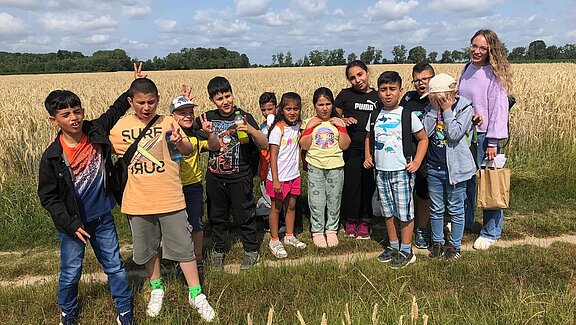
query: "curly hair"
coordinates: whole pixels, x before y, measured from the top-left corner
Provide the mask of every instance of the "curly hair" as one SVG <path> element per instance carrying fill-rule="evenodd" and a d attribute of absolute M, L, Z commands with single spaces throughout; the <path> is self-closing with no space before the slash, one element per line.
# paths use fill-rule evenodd
<path fill-rule="evenodd" d="M 494 74 L 505 91 L 510 95 L 512 94 L 512 75 L 510 63 L 508 62 L 505 47 L 494 31 L 487 29 L 481 29 L 474 34 L 470 40 L 471 44 L 475 38 L 480 35 L 484 36 L 489 46 L 488 55 L 488 62 L 492 68 Z"/>

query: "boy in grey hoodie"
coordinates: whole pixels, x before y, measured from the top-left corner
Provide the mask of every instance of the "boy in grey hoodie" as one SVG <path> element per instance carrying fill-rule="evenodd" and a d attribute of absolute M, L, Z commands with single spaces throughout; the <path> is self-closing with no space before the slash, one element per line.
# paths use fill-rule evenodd
<path fill-rule="evenodd" d="M 476 166 L 469 147 L 470 140 L 468 136 L 472 134 L 472 123 L 473 107 L 471 101 L 463 97 L 457 95 L 457 81 L 448 74 L 438 74 L 430 80 L 429 92 L 423 96 L 429 96 L 430 104 L 427 108 L 423 120 L 426 133 L 429 138 L 429 143 L 427 152 L 428 188 L 431 201 L 430 218 L 433 243 L 431 257 L 440 258 L 443 254 L 446 259 L 455 259 L 461 256 L 461 243 L 464 227 L 464 201 L 466 197 L 466 182 L 476 173 Z M 452 223 L 449 244 L 444 247 L 444 237 L 443 230 L 445 209 L 447 209 Z"/>

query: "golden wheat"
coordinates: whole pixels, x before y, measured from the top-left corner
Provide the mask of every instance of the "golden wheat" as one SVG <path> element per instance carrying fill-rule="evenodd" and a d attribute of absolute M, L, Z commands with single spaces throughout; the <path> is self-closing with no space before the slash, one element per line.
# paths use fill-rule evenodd
<path fill-rule="evenodd" d="M 43 107 L 43 101 L 49 92 L 55 89 L 70 89 L 79 95 L 89 118 L 94 118 L 104 111 L 129 85 L 132 80 L 132 72 L 37 75 L 1 76 L 0 111 L 0 132 L 2 139 L 0 146 L 0 180 L 4 181 L 8 177 L 28 177 L 36 174 L 40 155 L 58 131 L 47 122 L 47 114 Z M 538 155 L 545 146 L 558 146 L 558 151 L 576 147 L 576 135 L 572 109 L 576 106 L 576 93 L 573 88 L 576 83 L 576 64 L 522 64 L 513 66 L 514 74 L 514 93 L 519 101 L 511 113 L 511 128 L 512 140 L 509 151 L 518 156 L 527 153 Z M 341 89 L 349 86 L 344 74 L 344 66 L 334 67 L 285 68 L 264 68 L 221 70 L 167 71 L 150 72 L 149 77 L 155 81 L 160 91 L 160 112 L 165 112 L 171 98 L 180 93 L 182 82 L 192 86 L 201 112 L 212 108 L 205 87 L 211 78 L 218 75 L 226 76 L 232 84 L 237 105 L 252 113 L 257 121 L 262 119 L 258 107 L 258 96 L 265 91 L 274 91 L 278 96 L 287 91 L 296 91 L 303 97 L 303 117 L 311 116 L 313 111 L 311 100 L 313 91 L 320 86 L 330 87 L 336 95 Z M 370 67 L 372 86 L 382 71 L 395 70 L 400 73 L 404 81 L 405 90 L 411 90 L 411 65 L 375 65 Z M 458 77 L 463 66 L 458 64 L 436 65 L 435 70 Z"/>

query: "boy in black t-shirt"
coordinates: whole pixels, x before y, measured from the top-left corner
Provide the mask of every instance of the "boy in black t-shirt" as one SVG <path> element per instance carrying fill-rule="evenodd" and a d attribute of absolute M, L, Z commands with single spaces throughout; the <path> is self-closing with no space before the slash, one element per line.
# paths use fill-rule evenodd
<path fill-rule="evenodd" d="M 416 229 L 414 233 L 415 241 L 415 246 L 420 249 L 427 249 L 429 245 L 429 235 L 428 228 L 430 213 L 430 201 L 428 191 L 428 186 L 426 177 L 426 165 L 424 161 L 417 171 L 415 180 L 416 216 Z M 433 68 L 428 62 L 422 62 L 415 65 L 412 70 L 413 83 L 415 90 L 407 92 L 400 101 L 400 106 L 413 112 L 422 120 L 425 107 L 429 105 L 429 97 L 420 98 L 428 92 L 429 81 L 436 74 Z M 417 142 L 413 141 L 414 149 Z"/>
<path fill-rule="evenodd" d="M 255 216 L 255 200 L 252 193 L 253 185 L 253 162 L 258 160 L 259 149 L 268 149 L 268 142 L 252 115 L 234 106 L 234 99 L 231 86 L 228 80 L 223 77 L 215 77 L 209 81 L 207 88 L 210 100 L 218 109 L 206 112 L 206 118 L 213 123 L 214 130 L 219 140 L 221 147 L 219 151 L 210 152 L 206 180 L 206 189 L 209 220 L 215 238 L 214 249 L 212 253 L 212 267 L 223 270 L 223 262 L 228 234 L 228 224 L 231 210 L 241 230 L 241 238 L 245 252 L 240 268 L 247 269 L 256 264 L 259 259 L 256 221 Z M 248 134 L 249 142 L 241 144 L 237 134 L 242 131 Z M 238 114 L 243 115 L 244 123 L 235 124 L 234 117 Z M 197 119 L 196 125 L 201 125 Z"/>

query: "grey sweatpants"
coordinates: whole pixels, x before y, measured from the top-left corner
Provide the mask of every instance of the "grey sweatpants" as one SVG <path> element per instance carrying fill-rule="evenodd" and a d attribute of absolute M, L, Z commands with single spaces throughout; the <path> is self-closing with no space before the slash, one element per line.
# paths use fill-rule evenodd
<path fill-rule="evenodd" d="M 322 233 L 326 230 L 337 231 L 339 222 L 340 209 L 344 176 L 344 167 L 332 169 L 323 169 L 308 165 L 308 201 L 311 214 L 310 216 L 311 230 L 312 233 Z M 328 213 L 327 218 L 325 215 L 326 206 Z"/>

